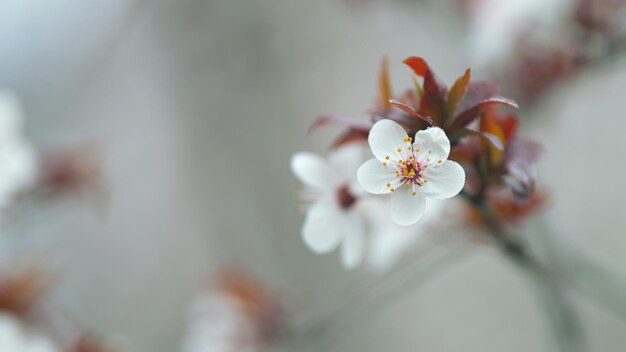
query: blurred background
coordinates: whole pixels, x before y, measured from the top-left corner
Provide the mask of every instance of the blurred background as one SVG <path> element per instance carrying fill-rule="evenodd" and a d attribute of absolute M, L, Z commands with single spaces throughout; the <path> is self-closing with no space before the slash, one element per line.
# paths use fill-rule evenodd
<path fill-rule="evenodd" d="M 592 258 L 617 277 L 625 276 L 626 226 L 622 205 L 626 195 L 626 168 L 622 95 L 626 76 L 626 59 L 622 54 L 626 15 L 620 1 L 606 0 L 587 23 L 578 0 L 437 1 L 327 0 L 308 1 L 178 0 L 138 0 L 78 1 L 5 0 L 0 3 L 0 85 L 18 95 L 24 111 L 24 134 L 42 155 L 55 150 L 91 151 L 97 156 L 103 192 L 24 201 L 10 208 L 2 220 L 2 259 L 5 266 L 34 261 L 51 273 L 54 281 L 46 299 L 51 307 L 76 325 L 119 341 L 125 351 L 180 351 L 189 327 L 189 311 L 195 299 L 210 289 L 212 279 L 226 267 L 249 271 L 275 294 L 291 324 L 288 342 L 278 343 L 267 350 L 296 351 L 555 351 L 538 299 L 522 277 L 492 248 L 477 245 L 462 253 L 454 264 L 372 304 L 361 304 L 336 321 L 334 311 L 350 303 L 363 286 L 391 274 L 372 274 L 365 268 L 348 271 L 342 268 L 337 253 L 318 257 L 307 249 L 299 236 L 303 217 L 297 202 L 296 183 L 289 168 L 289 157 L 298 150 L 322 152 L 338 131 L 331 128 L 307 136 L 308 126 L 322 113 L 331 112 L 366 118 L 376 92 L 377 75 L 382 57 L 388 54 L 394 87 L 411 87 L 411 75 L 400 61 L 410 55 L 424 56 L 449 85 L 469 66 L 476 78 L 497 80 L 503 93 L 519 101 L 524 133 L 546 146 L 538 180 L 549 195 L 546 210 L 526 223 L 528 237 L 551 231 L 558 240 Z M 626 344 L 626 316 L 582 294 L 571 294 L 580 316 L 591 351 L 623 351 Z M 609 31 L 597 26 L 598 18 L 610 22 Z"/>

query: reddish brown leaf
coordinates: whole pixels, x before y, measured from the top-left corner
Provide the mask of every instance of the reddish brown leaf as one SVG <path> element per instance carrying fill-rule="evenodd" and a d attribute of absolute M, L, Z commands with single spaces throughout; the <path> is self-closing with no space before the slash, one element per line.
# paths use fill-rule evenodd
<path fill-rule="evenodd" d="M 498 111 L 494 109 L 488 109 L 482 116 L 480 123 L 480 128 L 481 132 L 493 135 L 506 147 L 506 141 L 505 134 L 499 122 L 497 115 Z M 500 164 L 503 158 L 503 152 L 502 148 L 496 148 L 491 144 L 483 142 L 482 145 L 486 156 L 488 156 L 489 164 L 494 169 Z"/>
<path fill-rule="evenodd" d="M 432 70 L 427 69 L 424 78 L 423 96 L 421 101 L 420 110 L 420 114 L 430 116 L 435 121 L 442 124 L 445 122 L 446 116 L 447 87 L 439 80 Z"/>
<path fill-rule="evenodd" d="M 429 67 L 427 63 L 424 59 L 420 57 L 419 57 L 414 56 L 406 58 L 406 59 L 402 62 L 411 68 L 415 74 L 421 77 L 424 77 Z"/>
<path fill-rule="evenodd" d="M 392 97 L 392 91 L 389 76 L 389 68 L 388 57 L 385 56 L 382 61 L 380 70 L 378 86 L 379 90 L 379 94 L 380 104 L 385 107 L 389 107 L 390 105 L 389 101 Z"/>
<path fill-rule="evenodd" d="M 493 134 L 486 132 L 477 131 L 472 129 L 464 128 L 455 133 L 455 134 L 451 139 L 454 143 L 464 137 L 471 136 L 476 136 L 481 138 L 490 143 L 494 147 L 502 151 L 504 150 L 504 146 L 499 138 Z"/>
<path fill-rule="evenodd" d="M 496 84 L 492 82 L 488 81 L 473 81 L 469 83 L 467 91 L 463 97 L 456 110 L 461 112 L 466 110 L 476 105 L 480 102 L 496 96 L 498 88 Z"/>
<path fill-rule="evenodd" d="M 458 114 L 456 118 L 452 120 L 446 132 L 453 133 L 457 130 L 466 126 L 478 118 L 484 109 L 489 106 L 500 104 L 518 108 L 518 106 L 516 102 L 510 99 L 502 97 L 494 97 L 481 101 L 472 107 Z"/>
<path fill-rule="evenodd" d="M 410 115 L 427 123 L 428 125 L 433 126 L 435 125 L 434 121 L 429 117 L 421 114 L 411 107 L 403 103 L 393 100 L 389 100 L 390 104 L 410 114 Z"/>
<path fill-rule="evenodd" d="M 331 114 L 327 114 L 321 116 L 316 119 L 309 129 L 309 133 L 319 128 L 323 127 L 327 125 L 338 125 L 351 128 L 352 129 L 356 129 L 369 131 L 372 126 L 372 122 L 365 120 L 344 116 Z"/>
<path fill-rule="evenodd" d="M 367 141 L 368 136 L 369 134 L 369 130 L 364 130 L 350 129 L 339 136 L 331 145 L 331 149 L 334 149 L 346 144 L 354 142 L 363 141 Z"/>
<path fill-rule="evenodd" d="M 463 75 L 458 78 L 453 85 L 448 93 L 447 102 L 446 108 L 448 116 L 452 116 L 456 110 L 458 105 L 461 101 L 463 97 L 467 92 L 471 75 L 471 71 L 468 67 Z"/>

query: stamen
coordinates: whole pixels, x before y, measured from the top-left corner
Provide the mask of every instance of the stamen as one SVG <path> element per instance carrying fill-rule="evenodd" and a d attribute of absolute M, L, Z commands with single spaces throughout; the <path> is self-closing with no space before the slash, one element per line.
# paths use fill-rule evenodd
<path fill-rule="evenodd" d="M 438 164 L 442 164 L 443 161 L 442 160 L 438 160 L 437 164 L 438 162 Z"/>

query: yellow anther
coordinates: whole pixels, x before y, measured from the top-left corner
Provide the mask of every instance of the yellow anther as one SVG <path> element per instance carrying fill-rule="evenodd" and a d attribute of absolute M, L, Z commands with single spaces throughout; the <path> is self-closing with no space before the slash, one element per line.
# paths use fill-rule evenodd
<path fill-rule="evenodd" d="M 432 150 L 428 150 L 429 155 L 431 152 L 432 154 Z"/>
<path fill-rule="evenodd" d="M 394 188 L 390 188 L 390 191 L 393 192 L 396 190 Z"/>
<path fill-rule="evenodd" d="M 438 164 L 442 164 L 443 161 L 442 160 L 438 160 Z"/>
<path fill-rule="evenodd" d="M 416 194 L 415 190 L 414 192 L 413 190 L 412 195 L 415 196 Z"/>
<path fill-rule="evenodd" d="M 407 187 L 409 187 L 409 183 L 407 183 L 409 182 L 405 183 L 405 187 L 409 188 Z"/>
<path fill-rule="evenodd" d="M 385 155 L 385 159 L 388 160 L 391 158 L 387 155 L 386 157 Z"/>
<path fill-rule="evenodd" d="M 402 150 L 402 148 L 397 148 L 397 152 L 401 152 Z"/>
<path fill-rule="evenodd" d="M 390 187 L 391 185 L 391 184 L 389 181 L 387 184 L 387 187 Z"/>
<path fill-rule="evenodd" d="M 427 183 L 428 181 L 429 180 L 425 179 L 424 178 L 423 183 Z"/>
<path fill-rule="evenodd" d="M 415 148 L 415 149 L 416 152 L 420 152 L 420 149 L 419 148 Z"/>
<path fill-rule="evenodd" d="M 386 162 L 382 162 L 383 166 L 386 166 L 388 164 Z"/>

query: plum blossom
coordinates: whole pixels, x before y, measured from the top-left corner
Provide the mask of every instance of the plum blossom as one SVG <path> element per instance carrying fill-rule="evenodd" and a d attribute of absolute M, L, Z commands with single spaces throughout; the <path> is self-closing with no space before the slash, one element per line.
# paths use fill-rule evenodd
<path fill-rule="evenodd" d="M 438 225 L 445 208 L 449 205 L 447 200 L 434 200 L 429 203 L 429 210 L 419 222 L 410 226 L 402 226 L 397 224 L 391 220 L 389 212 L 389 200 L 381 200 L 376 197 L 366 201 L 367 205 L 363 207 L 368 221 L 369 233 L 366 260 L 367 266 L 373 271 L 379 273 L 385 272 L 392 268 L 401 257 L 412 249 L 418 248 L 427 242 L 426 234 L 430 232 Z"/>
<path fill-rule="evenodd" d="M 242 305 L 237 299 L 223 292 L 217 292 L 198 299 L 193 306 L 191 312 L 191 325 L 184 341 L 183 352 L 221 352 L 234 351 L 251 352 L 258 351 L 255 338 L 254 324 L 245 313 Z"/>
<path fill-rule="evenodd" d="M 35 181 L 37 160 L 35 151 L 31 144 L 22 136 L 22 112 L 19 102 L 15 96 L 8 92 L 0 90 L 0 207 L 6 206 L 17 192 L 30 185 Z"/>
<path fill-rule="evenodd" d="M 364 251 L 365 224 L 358 205 L 359 196 L 364 193 L 356 181 L 356 172 L 363 159 L 364 147 L 358 144 L 352 144 L 341 147 L 330 153 L 327 161 L 314 154 L 305 152 L 296 153 L 291 160 L 291 168 L 294 174 L 306 187 L 304 194 L 312 203 L 307 209 L 305 221 L 302 230 L 302 236 L 307 246 L 316 253 L 323 254 L 330 252 L 343 243 L 341 255 L 343 265 L 348 268 L 353 268 L 361 262 Z"/>
<path fill-rule="evenodd" d="M 447 160 L 450 150 L 450 142 L 442 129 L 434 127 L 418 131 L 413 139 L 409 137 L 404 129 L 396 122 L 386 119 L 378 122 L 372 127 L 368 139 L 370 147 L 375 158 L 367 161 L 358 169 L 357 175 L 360 185 L 368 192 L 374 194 L 391 194 L 390 211 L 392 220 L 400 225 L 406 226 L 418 222 L 425 212 L 427 198 L 438 199 L 446 199 L 457 195 L 463 188 L 465 181 L 465 174 L 463 168 L 456 162 Z"/>
<path fill-rule="evenodd" d="M 24 328 L 14 316 L 4 313 L 0 313 L 0 351 L 23 352 L 58 352 L 59 350 L 51 341 L 41 336 L 27 332 Z"/>

